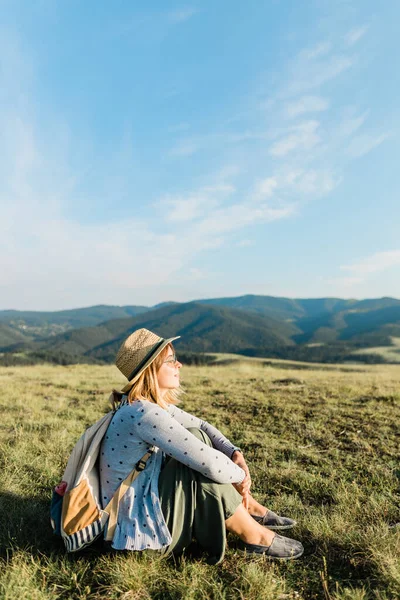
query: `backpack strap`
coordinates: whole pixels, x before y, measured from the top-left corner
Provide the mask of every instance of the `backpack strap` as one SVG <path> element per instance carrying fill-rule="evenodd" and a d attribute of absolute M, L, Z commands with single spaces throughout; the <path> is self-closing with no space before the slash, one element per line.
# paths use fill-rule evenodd
<path fill-rule="evenodd" d="M 146 466 L 148 460 L 154 451 L 155 447 L 153 446 L 148 449 L 145 455 L 141 458 L 127 477 L 120 485 L 110 501 L 104 509 L 104 512 L 109 514 L 107 533 L 104 540 L 109 541 L 113 539 L 114 534 L 117 522 L 119 507 L 120 502 L 128 489 L 135 479 Z"/>

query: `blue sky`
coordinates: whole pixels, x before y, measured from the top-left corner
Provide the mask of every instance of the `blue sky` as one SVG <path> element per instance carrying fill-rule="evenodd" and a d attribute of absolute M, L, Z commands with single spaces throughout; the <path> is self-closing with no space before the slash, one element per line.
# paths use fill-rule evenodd
<path fill-rule="evenodd" d="M 98 304 L 155 304 L 162 301 L 256 294 L 296 297 L 400 297 L 399 99 L 400 83 L 398 39 L 400 4 L 367 0 L 281 0 L 239 2 L 207 0 L 185 3 L 164 0 L 151 3 L 37 0 L 0 0 L 0 294 L 0 308 L 53 310 Z"/>

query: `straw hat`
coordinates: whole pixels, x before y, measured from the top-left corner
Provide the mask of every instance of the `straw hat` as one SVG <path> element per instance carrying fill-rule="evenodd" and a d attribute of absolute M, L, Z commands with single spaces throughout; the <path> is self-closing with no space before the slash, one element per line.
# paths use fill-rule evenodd
<path fill-rule="evenodd" d="M 124 393 L 128 392 L 140 376 L 144 369 L 148 367 L 167 345 L 171 342 L 181 337 L 181 336 L 165 339 L 150 331 L 144 328 L 142 328 L 133 332 L 122 344 L 118 351 L 116 359 L 116 365 L 121 372 L 129 381 L 121 391 Z"/>

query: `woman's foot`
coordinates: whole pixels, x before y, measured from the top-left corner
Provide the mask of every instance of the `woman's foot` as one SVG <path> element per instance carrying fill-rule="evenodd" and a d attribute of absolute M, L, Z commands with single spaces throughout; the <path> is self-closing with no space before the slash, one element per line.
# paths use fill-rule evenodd
<path fill-rule="evenodd" d="M 244 551 L 249 554 L 261 554 L 270 559 L 289 560 L 298 558 L 304 553 L 304 548 L 301 542 L 276 534 L 271 544 L 268 546 L 257 544 L 243 543 Z"/>
<path fill-rule="evenodd" d="M 266 546 L 270 546 L 276 536 L 274 532 L 260 525 L 258 529 L 252 529 L 252 530 L 241 535 L 240 537 L 242 541 L 248 544 L 252 544 Z"/>
<path fill-rule="evenodd" d="M 252 518 L 259 524 L 272 530 L 286 530 L 290 529 L 296 525 L 296 521 L 287 517 L 283 517 L 278 515 L 271 510 L 267 510 L 265 514 L 262 516 L 251 514 Z"/>
<path fill-rule="evenodd" d="M 258 523 L 252 518 L 242 504 L 240 504 L 233 515 L 225 521 L 227 530 L 239 536 L 242 541 L 249 544 L 263 545 L 267 546 L 271 545 L 275 535 L 272 531 Z"/>
<path fill-rule="evenodd" d="M 262 525 L 272 530 L 288 530 L 296 525 L 296 521 L 287 517 L 280 516 L 259 503 L 250 495 L 249 500 L 248 511 L 252 518 Z"/>
<path fill-rule="evenodd" d="M 269 558 L 288 560 L 292 558 L 296 558 L 302 554 L 304 550 L 301 543 L 279 535 L 258 523 L 252 518 L 242 504 L 239 505 L 234 514 L 225 521 L 227 530 L 238 535 L 242 541 L 245 551 L 249 553 L 263 554 Z"/>

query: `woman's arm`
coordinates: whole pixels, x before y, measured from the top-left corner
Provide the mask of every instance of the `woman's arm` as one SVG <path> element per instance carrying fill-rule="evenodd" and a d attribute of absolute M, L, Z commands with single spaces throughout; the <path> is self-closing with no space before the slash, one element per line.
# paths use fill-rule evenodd
<path fill-rule="evenodd" d="M 198 427 L 208 435 L 211 440 L 214 447 L 231 459 L 235 451 L 240 451 L 240 449 L 229 441 L 217 428 L 205 421 L 191 414 L 186 412 L 174 405 L 170 405 L 168 408 L 170 414 L 185 428 L 192 427 Z"/>
<path fill-rule="evenodd" d="M 169 412 L 150 402 L 136 400 L 135 405 L 135 411 L 131 413 L 134 420 L 133 425 L 143 440 L 149 444 L 157 446 L 167 454 L 193 469 L 198 471 L 210 479 L 218 483 L 241 483 L 245 477 L 245 471 L 217 449 L 209 446 L 198 439 L 174 418 Z M 197 423 L 191 422 L 191 426 L 198 427 Z"/>

